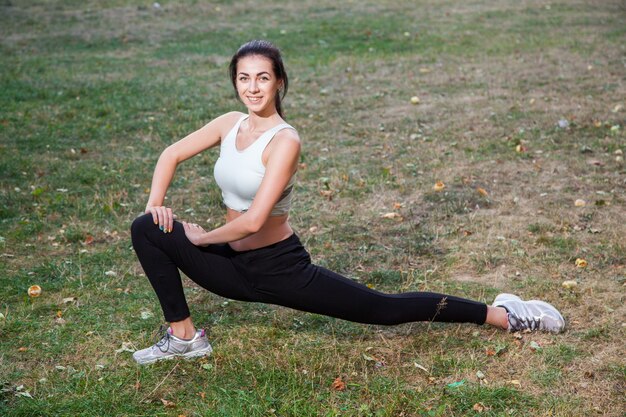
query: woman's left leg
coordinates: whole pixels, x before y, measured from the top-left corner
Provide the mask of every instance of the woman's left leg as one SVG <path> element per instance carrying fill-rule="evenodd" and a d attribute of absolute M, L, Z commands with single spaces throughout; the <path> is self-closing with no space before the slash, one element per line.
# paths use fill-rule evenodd
<path fill-rule="evenodd" d="M 361 323 L 390 325 L 418 321 L 486 323 L 488 306 L 485 304 L 449 295 L 427 292 L 412 292 L 397 294 L 388 294 L 377 291 L 322 267 L 311 264 L 309 256 L 296 236 L 292 237 L 271 247 L 263 248 L 244 254 L 237 260 L 247 271 L 248 278 L 253 285 L 257 300 Z"/>
<path fill-rule="evenodd" d="M 484 324 L 487 317 L 487 304 L 481 303 L 454 296 L 429 292 L 411 292 L 395 294 L 382 293 L 324 268 L 311 264 L 300 273 L 308 277 L 306 285 L 301 288 L 287 288 L 281 285 L 266 294 L 266 301 L 297 309 L 361 323 L 389 325 L 420 321 L 447 322 L 462 322 Z"/>

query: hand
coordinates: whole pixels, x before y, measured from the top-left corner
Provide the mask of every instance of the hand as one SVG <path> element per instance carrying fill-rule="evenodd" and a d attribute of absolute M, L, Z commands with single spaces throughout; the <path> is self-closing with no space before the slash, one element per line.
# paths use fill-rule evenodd
<path fill-rule="evenodd" d="M 197 246 L 207 246 L 207 244 L 202 243 L 201 240 L 202 237 L 206 232 L 202 227 L 196 224 L 191 224 L 186 222 L 182 222 L 186 236 L 190 242 Z"/>
<path fill-rule="evenodd" d="M 160 230 L 161 230 L 165 233 L 171 233 L 173 229 L 173 223 L 176 218 L 172 211 L 172 209 L 164 206 L 148 206 L 145 211 L 146 214 L 150 213 L 153 218 L 154 224 L 159 226 Z"/>

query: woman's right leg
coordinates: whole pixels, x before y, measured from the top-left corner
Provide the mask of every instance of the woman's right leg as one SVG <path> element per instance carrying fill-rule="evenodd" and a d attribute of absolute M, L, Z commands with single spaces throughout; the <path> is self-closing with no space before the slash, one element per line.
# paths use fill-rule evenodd
<path fill-rule="evenodd" d="M 136 218 L 131 227 L 133 247 L 146 274 L 155 291 L 167 322 L 181 322 L 188 318 L 190 314 L 183 290 L 179 269 L 194 281 L 206 289 L 223 297 L 246 301 L 253 300 L 252 286 L 237 271 L 230 260 L 231 250 L 226 246 L 211 246 L 206 248 L 193 245 L 186 237 L 181 223 L 175 221 L 172 233 L 164 233 L 153 222 L 151 215 L 144 215 Z"/>

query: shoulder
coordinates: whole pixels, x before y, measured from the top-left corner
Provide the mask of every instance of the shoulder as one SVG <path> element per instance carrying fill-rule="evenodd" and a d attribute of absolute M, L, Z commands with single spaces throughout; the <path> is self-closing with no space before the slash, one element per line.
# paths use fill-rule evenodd
<path fill-rule="evenodd" d="M 233 127 L 237 121 L 246 114 L 241 112 L 236 111 L 232 111 L 221 115 L 216 118 L 211 122 L 224 129 L 229 129 Z"/>
<path fill-rule="evenodd" d="M 296 161 L 299 157 L 301 149 L 301 144 L 298 132 L 291 128 L 285 128 L 276 133 L 266 149 L 268 153 L 269 160 L 282 161 Z"/>
<path fill-rule="evenodd" d="M 274 142 L 281 144 L 285 144 L 285 146 L 297 146 L 299 149 L 301 141 L 297 131 L 293 128 L 284 128 L 277 132 L 274 137 Z"/>

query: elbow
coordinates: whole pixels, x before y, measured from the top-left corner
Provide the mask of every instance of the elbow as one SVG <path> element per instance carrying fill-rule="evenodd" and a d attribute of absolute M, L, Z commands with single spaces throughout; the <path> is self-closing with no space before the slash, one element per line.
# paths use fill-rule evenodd
<path fill-rule="evenodd" d="M 159 158 L 160 161 L 176 164 L 177 165 L 180 161 L 175 149 L 172 144 L 162 151 L 162 152 Z"/>
<path fill-rule="evenodd" d="M 253 234 L 259 232 L 262 228 L 264 224 L 266 219 L 265 219 L 260 216 L 251 215 L 247 221 L 246 230 L 249 234 Z M 249 212 L 248 212 L 248 214 L 254 214 Z"/>

